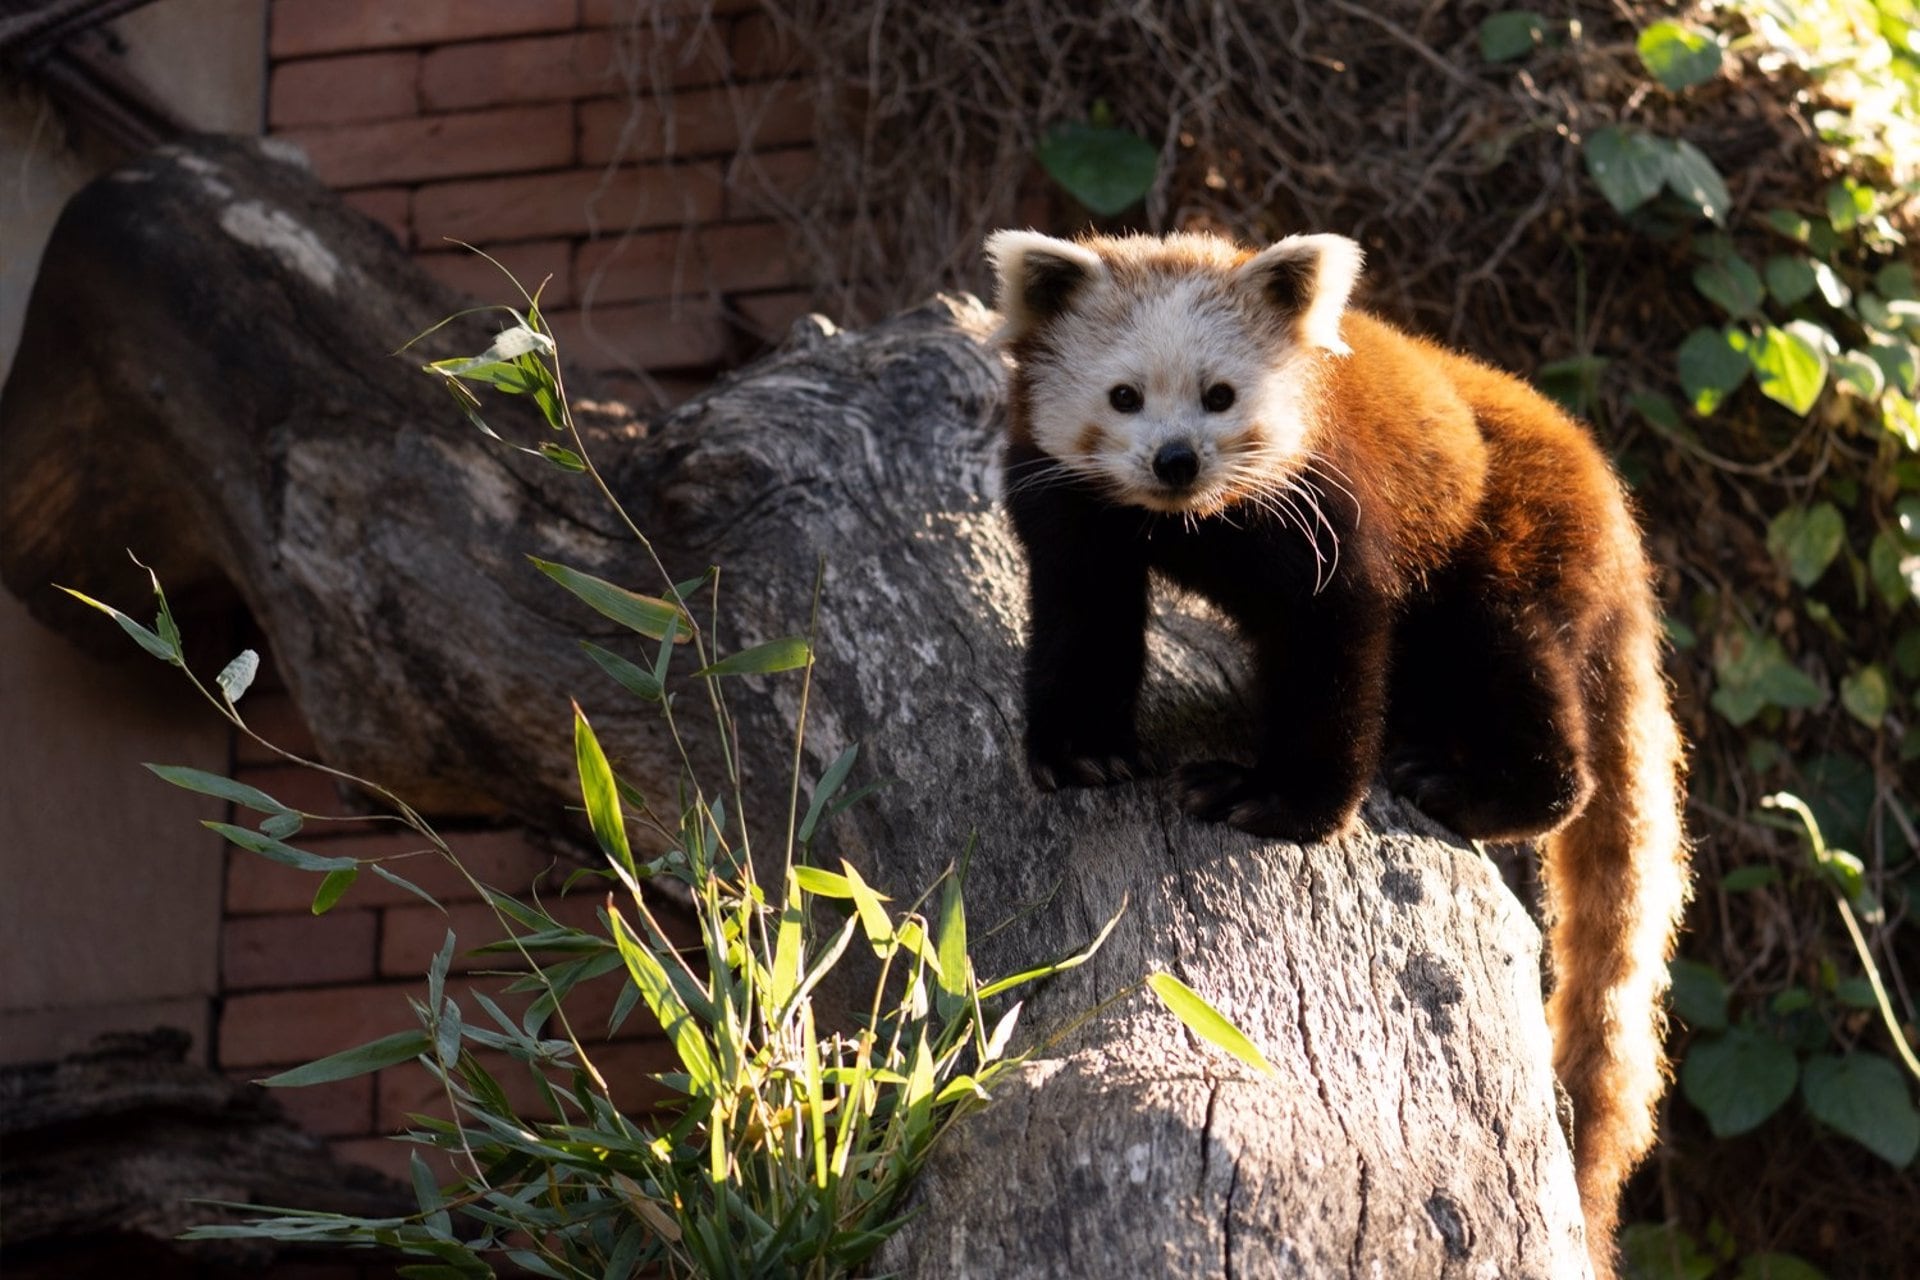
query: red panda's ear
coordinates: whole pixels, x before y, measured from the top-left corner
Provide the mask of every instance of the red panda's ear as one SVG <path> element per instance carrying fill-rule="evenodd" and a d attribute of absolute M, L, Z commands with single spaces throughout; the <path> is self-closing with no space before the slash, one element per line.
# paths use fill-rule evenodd
<path fill-rule="evenodd" d="M 1365 257 L 1358 243 L 1333 233 L 1289 236 L 1252 257 L 1238 270 L 1242 281 L 1296 327 L 1301 341 L 1344 355 L 1349 350 L 1339 333 L 1339 322 L 1360 272 Z"/>
<path fill-rule="evenodd" d="M 989 236 L 984 248 L 995 269 L 997 282 L 995 305 L 1005 318 L 1001 336 L 1010 339 L 1025 336 L 1064 311 L 1076 292 L 1105 273 L 1105 265 L 1096 253 L 1081 245 L 1029 231 L 1000 230 Z"/>

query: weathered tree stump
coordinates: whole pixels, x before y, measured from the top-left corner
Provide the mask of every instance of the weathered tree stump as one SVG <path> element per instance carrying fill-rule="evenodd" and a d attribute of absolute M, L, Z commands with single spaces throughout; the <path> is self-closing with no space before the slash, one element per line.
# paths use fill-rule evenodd
<path fill-rule="evenodd" d="M 1186 818 L 1163 782 L 1048 796 L 1031 789 L 1018 748 L 1023 570 L 995 501 L 1003 367 L 986 340 L 994 318 L 970 298 L 944 298 L 860 334 L 805 321 L 783 349 L 646 430 L 609 425 L 595 451 L 616 490 L 680 577 L 722 564 L 722 652 L 804 628 L 818 560 L 828 566 L 805 764 L 810 777 L 857 739 L 864 775 L 900 781 L 836 821 L 826 846 L 897 897 L 911 898 L 978 837 L 966 887 L 980 973 L 999 974 L 1081 947 L 1124 903 L 1127 914 L 1098 958 L 1039 992 L 1021 1018 L 1026 1036 L 1045 1036 L 1155 968 L 1173 972 L 1236 1019 L 1280 1071 L 1260 1080 L 1139 997 L 1077 1027 L 935 1153 L 917 1194 L 919 1210 L 880 1261 L 911 1276 L 1577 1276 L 1587 1271 L 1570 1160 L 1556 1114 L 1534 927 L 1483 856 L 1377 789 L 1360 835 L 1318 848 L 1270 844 Z M 574 644 L 582 635 L 618 646 L 605 625 L 525 564 L 529 552 L 649 589 L 656 586 L 589 486 L 484 440 L 415 368 L 424 357 L 485 345 L 471 325 L 400 359 L 387 353 L 459 304 L 428 283 L 382 235 L 303 174 L 242 143 L 209 141 L 152 155 L 77 196 L 49 248 L 14 375 L 0 401 L 0 498 L 6 582 L 56 622 L 49 580 L 133 602 L 144 588 L 123 566 L 130 545 L 174 583 L 227 580 L 251 607 L 328 758 L 432 806 L 496 805 L 553 831 L 573 790 L 567 697 L 578 696 L 639 785 L 672 778 L 650 710 L 629 708 Z M 1161 600 L 1143 709 L 1143 737 L 1181 759 L 1243 742 L 1235 642 L 1193 605 Z M 778 678 L 736 683 L 729 692 L 764 831 L 781 828 L 798 684 Z M 532 438 L 524 417 L 489 417 Z"/>

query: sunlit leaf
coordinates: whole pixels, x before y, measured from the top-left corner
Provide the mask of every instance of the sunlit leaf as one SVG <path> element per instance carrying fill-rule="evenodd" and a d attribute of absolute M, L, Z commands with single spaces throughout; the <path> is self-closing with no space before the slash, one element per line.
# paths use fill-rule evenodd
<path fill-rule="evenodd" d="M 773 640 L 731 655 L 695 672 L 696 676 L 719 676 L 773 673 L 803 667 L 810 661 L 811 649 L 806 637 L 797 635 Z"/>
<path fill-rule="evenodd" d="M 1718 40 L 1710 33 L 1669 21 L 1660 21 L 1640 33 L 1636 46 L 1643 65 L 1667 90 L 1677 92 L 1705 82 L 1718 74 L 1722 61 L 1722 49 Z"/>
<path fill-rule="evenodd" d="M 529 556 L 533 564 L 601 614 L 643 635 L 657 639 L 664 637 L 671 623 L 681 635 L 690 634 L 690 621 L 682 609 L 659 598 L 638 594 L 599 578 L 559 564 Z"/>
<path fill-rule="evenodd" d="M 1730 205 L 1730 196 L 1723 178 L 1707 156 L 1692 144 L 1682 139 L 1666 141 L 1663 150 L 1663 169 L 1666 188 L 1716 225 L 1723 225 Z"/>
<path fill-rule="evenodd" d="M 319 916 L 331 909 L 341 898 L 357 879 L 358 866 L 351 866 L 331 871 L 323 878 L 312 901 L 310 909 L 312 915 Z"/>
<path fill-rule="evenodd" d="M 619 866 L 631 875 L 635 874 L 631 849 L 611 768 L 588 720 L 576 703 L 574 707 L 574 741 L 577 771 L 591 827 L 602 850 Z"/>
<path fill-rule="evenodd" d="M 1147 985 L 1168 1009 L 1197 1036 L 1269 1077 L 1278 1078 L 1278 1072 L 1240 1028 L 1197 993 L 1170 974 L 1157 971 L 1146 978 Z"/>
<path fill-rule="evenodd" d="M 1749 376 L 1752 367 L 1745 351 L 1744 335 L 1736 331 L 1701 328 L 1690 332 L 1677 350 L 1678 371 L 1682 386 L 1695 412 L 1703 416 L 1709 415 Z"/>
<path fill-rule="evenodd" d="M 1784 328 L 1767 325 L 1749 352 L 1761 392 L 1796 414 L 1804 416 L 1811 410 L 1825 383 L 1829 356 L 1818 339 L 1815 327 L 1801 322 L 1793 322 Z"/>

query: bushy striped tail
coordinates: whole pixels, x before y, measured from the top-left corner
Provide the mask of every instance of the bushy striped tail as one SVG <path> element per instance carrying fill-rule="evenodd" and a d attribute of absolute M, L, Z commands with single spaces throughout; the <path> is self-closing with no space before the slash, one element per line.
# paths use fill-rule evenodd
<path fill-rule="evenodd" d="M 1557 1075 L 1573 1101 L 1576 1174 L 1596 1276 L 1606 1280 L 1614 1274 L 1613 1247 L 1621 1185 L 1656 1139 L 1656 1107 L 1669 1075 L 1663 1049 L 1669 957 L 1691 885 L 1682 821 L 1682 748 L 1664 684 L 1656 618 L 1650 596 L 1612 619 L 1612 635 L 1600 645 L 1584 676 L 1594 795 L 1575 819 L 1547 839 L 1544 850 L 1554 987 L 1548 1006 Z"/>

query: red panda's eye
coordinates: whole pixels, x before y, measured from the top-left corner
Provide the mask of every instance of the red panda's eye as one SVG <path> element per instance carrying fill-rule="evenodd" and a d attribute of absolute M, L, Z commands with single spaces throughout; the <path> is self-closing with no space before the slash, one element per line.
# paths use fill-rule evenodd
<path fill-rule="evenodd" d="M 1121 384 L 1112 388 L 1109 393 L 1109 401 L 1114 409 L 1123 413 L 1136 413 L 1143 407 L 1143 399 L 1139 390 L 1131 385 Z"/>
<path fill-rule="evenodd" d="M 1222 383 L 1211 386 L 1204 393 L 1202 399 L 1203 408 L 1210 413 L 1224 412 L 1234 404 L 1236 396 L 1234 389 L 1229 385 Z"/>

